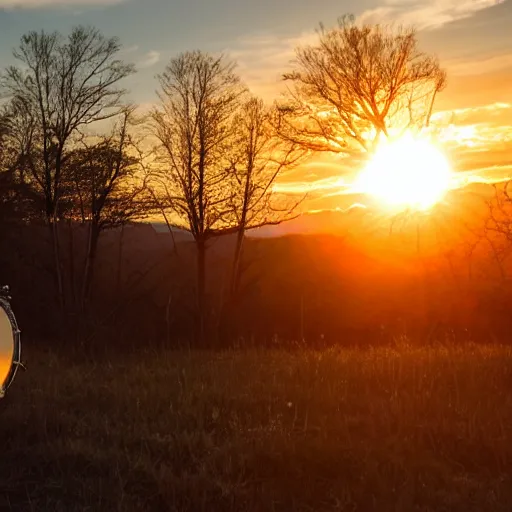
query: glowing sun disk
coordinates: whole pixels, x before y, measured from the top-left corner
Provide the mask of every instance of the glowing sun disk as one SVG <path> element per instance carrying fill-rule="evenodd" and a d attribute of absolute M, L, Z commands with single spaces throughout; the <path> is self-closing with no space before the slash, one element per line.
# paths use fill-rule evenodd
<path fill-rule="evenodd" d="M 395 208 L 408 208 L 420 210 L 427 210 L 439 202 L 450 187 L 452 176 L 450 164 L 442 152 L 426 139 L 416 138 L 409 134 L 397 140 L 383 144 L 378 149 L 371 160 L 358 177 L 355 183 L 355 189 L 359 192 L 367 194 L 377 198 L 387 206 Z"/>

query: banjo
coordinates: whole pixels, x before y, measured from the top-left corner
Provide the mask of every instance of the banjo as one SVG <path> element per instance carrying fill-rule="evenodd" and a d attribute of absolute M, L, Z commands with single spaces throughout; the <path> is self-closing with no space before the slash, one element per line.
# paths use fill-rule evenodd
<path fill-rule="evenodd" d="M 1 286 L 0 289 L 0 398 L 4 397 L 7 390 L 10 386 L 15 378 L 18 366 L 21 366 L 21 348 L 20 331 L 10 305 L 9 286 Z"/>

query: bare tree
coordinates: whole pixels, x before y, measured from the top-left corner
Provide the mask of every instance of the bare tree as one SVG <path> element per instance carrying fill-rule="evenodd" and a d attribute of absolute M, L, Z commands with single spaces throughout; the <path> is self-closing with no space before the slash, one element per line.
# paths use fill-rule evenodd
<path fill-rule="evenodd" d="M 13 53 L 20 66 L 9 66 L 3 74 L 1 81 L 1 90 L 11 98 L 11 108 L 23 133 L 18 134 L 26 168 L 43 193 L 45 201 L 45 216 L 52 235 L 58 296 L 62 308 L 64 308 L 64 297 L 59 250 L 59 242 L 57 222 L 59 215 L 59 204 L 63 191 L 63 173 L 73 145 L 73 137 L 82 129 L 99 121 L 109 119 L 119 114 L 125 90 L 118 88 L 118 83 L 134 71 L 133 66 L 124 63 L 116 58 L 121 46 L 116 38 L 107 39 L 94 28 L 76 27 L 67 38 L 58 33 L 31 32 L 22 37 L 19 48 Z"/>
<path fill-rule="evenodd" d="M 1 111 L 0 114 L 0 219 L 2 227 L 14 217 L 15 217 L 16 203 L 13 199 L 15 194 L 16 186 L 16 180 L 13 163 L 13 156 L 11 150 L 11 145 L 9 144 L 10 126 L 9 114 L 5 111 Z"/>
<path fill-rule="evenodd" d="M 278 193 L 275 189 L 276 179 L 284 172 L 296 166 L 307 154 L 303 147 L 293 141 L 285 140 L 279 137 L 277 124 L 279 116 L 275 109 L 266 107 L 262 100 L 252 97 L 242 103 L 238 114 L 234 120 L 236 139 L 234 147 L 230 187 L 232 194 L 229 200 L 229 205 L 233 218 L 231 222 L 236 238 L 230 287 L 230 296 L 234 295 L 239 287 L 241 272 L 240 266 L 245 235 L 247 230 L 269 225 L 279 224 L 296 216 L 297 208 L 303 198 L 297 199 L 288 195 Z"/>
<path fill-rule="evenodd" d="M 184 53 L 172 60 L 160 77 L 160 105 L 153 113 L 152 117 L 156 135 L 160 143 L 160 168 L 153 176 L 153 186 L 161 193 L 166 209 L 171 209 L 193 235 L 197 251 L 197 264 L 196 268 L 199 335 L 200 342 L 204 341 L 205 305 L 205 259 L 208 240 L 226 228 L 227 203 L 231 195 L 227 179 L 231 171 L 229 158 L 234 138 L 233 119 L 245 90 L 234 70 L 234 64 L 228 62 L 222 57 L 217 57 L 197 51 Z"/>
<path fill-rule="evenodd" d="M 491 251 L 494 260 L 497 266 L 501 280 L 504 282 L 508 280 L 506 264 L 512 253 L 512 196 L 510 190 L 510 180 L 503 183 L 493 185 L 493 196 L 486 201 L 487 210 L 482 229 L 480 231 L 480 236 L 487 244 Z"/>
<path fill-rule="evenodd" d="M 436 59 L 418 51 L 415 31 L 411 28 L 393 28 L 377 25 L 357 25 L 353 16 L 344 16 L 338 20 L 338 27 L 328 30 L 321 24 L 318 44 L 297 48 L 295 70 L 283 76 L 291 84 L 284 100 L 279 103 L 282 117 L 282 135 L 313 150 L 352 154 L 360 152 L 372 151 L 382 136 L 388 137 L 402 133 L 407 130 L 428 126 L 436 96 L 445 87 L 446 77 Z"/>
<path fill-rule="evenodd" d="M 86 139 L 82 141 L 83 147 L 72 152 L 67 163 L 66 175 L 67 191 L 63 194 L 62 201 L 68 202 L 69 217 L 88 226 L 88 241 L 82 282 L 81 303 L 82 310 L 89 296 L 93 275 L 99 239 L 102 231 L 115 228 L 145 217 L 148 213 L 145 203 L 146 195 L 145 182 L 141 175 L 142 166 L 140 161 L 141 155 L 129 131 L 133 110 L 128 108 L 121 116 L 119 122 L 115 124 L 110 135 L 101 137 L 99 141 L 89 145 Z"/>
<path fill-rule="evenodd" d="M 486 221 L 486 229 L 491 232 L 498 234 L 504 237 L 507 241 L 512 242 L 512 196 L 510 190 L 511 180 L 502 183 L 493 185 L 493 196 L 486 201 L 488 209 L 488 215 Z"/>
<path fill-rule="evenodd" d="M 5 154 L 7 147 L 6 143 L 8 139 L 8 135 L 10 130 L 9 119 L 9 114 L 5 109 L 0 112 L 0 163 L 4 166 Z"/>
<path fill-rule="evenodd" d="M 43 206 L 40 195 L 24 171 L 23 164 L 23 155 L 19 152 L 20 145 L 16 134 L 21 133 L 25 138 L 26 132 L 18 132 L 17 119 L 12 116 L 11 110 L 4 108 L 0 113 L 0 217 L 3 223 L 7 223 L 13 220 L 20 221 L 34 220 L 39 219 Z"/>

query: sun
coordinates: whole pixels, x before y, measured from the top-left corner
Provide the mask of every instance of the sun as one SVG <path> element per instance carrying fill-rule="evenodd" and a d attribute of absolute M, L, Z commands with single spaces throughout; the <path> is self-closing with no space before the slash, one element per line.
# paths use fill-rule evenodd
<path fill-rule="evenodd" d="M 432 143 L 428 139 L 415 137 L 409 133 L 399 139 L 381 144 L 373 157 L 357 178 L 355 184 L 355 191 L 373 196 L 386 206 L 399 210 L 408 209 L 424 211 L 429 209 L 439 202 L 450 188 L 452 179 L 452 169 L 445 155 Z"/>

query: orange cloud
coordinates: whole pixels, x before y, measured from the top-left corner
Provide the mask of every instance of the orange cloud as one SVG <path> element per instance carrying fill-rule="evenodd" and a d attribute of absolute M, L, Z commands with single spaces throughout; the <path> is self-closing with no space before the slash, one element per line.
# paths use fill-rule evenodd
<path fill-rule="evenodd" d="M 433 117 L 433 121 L 442 127 L 440 140 L 446 151 L 457 174 L 456 186 L 464 187 L 473 183 L 496 183 L 512 178 L 512 103 L 493 103 L 473 108 L 464 108 L 437 112 Z M 326 154 L 322 154 L 315 157 L 305 165 L 288 173 L 275 187 L 279 192 L 298 195 L 307 193 L 307 200 L 303 208 L 332 208 L 349 206 L 346 201 L 357 201 L 357 196 L 353 195 L 352 184 L 356 175 L 362 167 L 364 161 Z"/>
<path fill-rule="evenodd" d="M 512 81 L 512 53 L 471 58 L 456 58 L 442 63 L 448 70 L 449 83 L 447 90 L 440 95 L 436 104 L 441 110 L 434 114 L 433 121 L 443 127 L 441 140 L 450 156 L 454 169 L 460 172 L 461 184 L 479 182 L 490 183 L 509 179 L 511 174 L 512 132 L 512 108 L 509 85 Z M 294 49 L 300 45 L 316 43 L 318 35 L 313 31 L 290 38 L 282 38 L 261 34 L 245 38 L 239 43 L 237 52 L 227 52 L 238 61 L 240 74 L 253 91 L 268 100 L 273 100 L 286 86 L 280 79 L 283 73 L 290 69 L 294 56 Z M 336 208 L 336 197 L 345 196 L 350 193 L 350 185 L 361 166 L 361 162 L 348 159 L 341 160 L 329 155 L 318 155 L 307 164 L 282 177 L 277 185 L 279 191 L 294 194 L 308 193 L 308 204 L 310 208 Z M 505 0 L 387 0 L 383 7 L 365 12 L 358 20 L 381 23 L 386 20 L 413 24 L 422 29 L 431 30 L 451 22 L 471 17 L 480 11 L 501 4 Z"/>
<path fill-rule="evenodd" d="M 454 59 L 446 61 L 443 63 L 451 76 L 474 76 L 483 75 L 500 71 L 508 68 L 512 68 L 512 53 L 507 52 L 502 54 L 482 57 L 478 59 Z"/>

